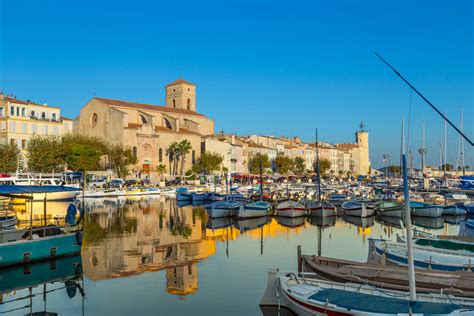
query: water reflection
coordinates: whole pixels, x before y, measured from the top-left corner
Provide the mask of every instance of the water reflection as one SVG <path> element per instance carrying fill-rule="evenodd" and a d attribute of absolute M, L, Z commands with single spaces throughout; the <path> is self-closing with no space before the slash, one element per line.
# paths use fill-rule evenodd
<path fill-rule="evenodd" d="M 279 267 L 285 270 L 296 270 L 296 246 L 302 244 L 304 253 L 360 261 L 367 260 L 369 237 L 394 239 L 401 232 L 399 220 L 388 218 L 364 218 L 336 216 L 325 218 L 303 218 L 291 219 L 268 217 L 239 221 L 229 218 L 209 219 L 203 206 L 181 205 L 173 199 L 163 198 L 137 198 L 131 199 L 106 199 L 86 200 L 85 207 L 84 239 L 82 251 L 82 262 L 88 299 L 85 303 L 91 315 L 104 311 L 108 314 L 128 315 L 134 312 L 128 304 L 132 300 L 137 303 L 132 306 L 140 314 L 154 314 L 158 308 L 166 315 L 181 314 L 207 315 L 215 313 L 216 307 L 228 314 L 242 315 L 259 314 L 258 303 L 266 281 L 266 270 L 270 267 Z M 445 222 L 458 222 L 457 218 L 443 218 L 437 219 L 412 219 L 419 229 L 433 231 L 429 227 L 436 227 L 436 233 L 457 234 L 457 226 Z M 73 308 L 58 290 L 50 294 L 55 299 L 54 309 L 69 314 L 78 314 L 78 310 Z M 0 286 L 8 287 L 3 299 L 13 298 L 11 282 L 16 282 L 17 275 L 1 275 Z M 63 218 L 68 203 L 53 205 L 57 210 L 56 215 Z M 42 203 L 38 203 L 33 210 L 41 220 Z M 29 219 L 29 211 L 17 209 L 17 214 Z M 114 304 L 104 304 L 110 297 L 111 290 L 114 294 Z M 28 289 L 20 290 L 15 297 L 28 295 Z M 62 280 L 54 275 L 51 279 L 37 280 L 38 284 L 54 279 Z M 6 305 L 0 307 L 0 312 L 7 310 Z M 218 300 L 225 302 L 215 307 Z M 230 282 L 238 278 L 239 282 Z"/>
<path fill-rule="evenodd" d="M 0 270 L 0 313 L 10 315 L 27 312 L 31 315 L 56 315 L 48 306 L 49 295 L 56 292 L 65 292 L 70 300 L 78 296 L 83 300 L 85 296 L 82 277 L 83 273 L 81 262 L 81 256 L 74 256 L 53 261 Z"/>

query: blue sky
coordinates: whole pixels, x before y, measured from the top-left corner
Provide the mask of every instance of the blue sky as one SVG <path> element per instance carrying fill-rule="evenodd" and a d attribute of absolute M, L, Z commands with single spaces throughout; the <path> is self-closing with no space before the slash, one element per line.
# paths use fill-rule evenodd
<path fill-rule="evenodd" d="M 195 1 L 23 1 L 0 0 L 0 89 L 21 98 L 60 106 L 65 116 L 76 117 L 82 107 L 93 95 L 160 105 L 164 104 L 164 85 L 180 77 L 197 84 L 197 109 L 215 120 L 216 129 L 245 135 L 253 133 L 294 136 L 310 142 L 318 126 L 322 140 L 333 142 L 351 142 L 361 120 L 370 133 L 371 159 L 374 166 L 381 166 L 382 153 L 389 153 L 393 161 L 398 163 L 400 143 L 400 123 L 402 115 L 409 116 L 410 92 L 393 73 L 376 59 L 373 52 L 377 50 L 435 104 L 459 125 L 460 107 L 464 108 L 465 132 L 474 139 L 473 57 L 473 1 L 438 1 Z M 421 145 L 421 122 L 426 120 L 428 163 L 439 164 L 439 144 L 443 137 L 443 121 L 413 93 L 411 97 L 410 138 L 416 165 L 419 160 L 415 150 Z M 448 161 L 455 164 L 458 154 L 458 138 L 453 130 L 448 129 Z M 472 164 L 474 150 L 466 143 L 466 164 Z"/>

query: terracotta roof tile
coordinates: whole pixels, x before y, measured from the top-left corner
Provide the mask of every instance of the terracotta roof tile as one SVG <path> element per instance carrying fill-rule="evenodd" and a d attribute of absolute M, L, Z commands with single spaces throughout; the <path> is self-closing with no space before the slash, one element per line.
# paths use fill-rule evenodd
<path fill-rule="evenodd" d="M 138 128 L 142 125 L 135 123 L 128 123 L 127 129 L 128 128 Z"/>
<path fill-rule="evenodd" d="M 358 144 L 337 144 L 337 147 L 343 149 L 351 149 L 359 147 L 356 145 Z"/>
<path fill-rule="evenodd" d="M 173 82 L 166 85 L 165 87 L 171 86 L 181 83 L 187 84 L 195 86 L 196 85 L 192 83 L 182 79 L 177 79 L 179 80 L 176 80 Z"/>
<path fill-rule="evenodd" d="M 108 105 L 116 107 L 120 107 L 138 109 L 151 111 L 164 112 L 181 114 L 197 116 L 206 117 L 205 115 L 189 110 L 183 109 L 177 109 L 161 106 L 152 105 L 126 101 L 117 100 L 104 98 L 100 98 L 94 97 L 96 99 Z"/>

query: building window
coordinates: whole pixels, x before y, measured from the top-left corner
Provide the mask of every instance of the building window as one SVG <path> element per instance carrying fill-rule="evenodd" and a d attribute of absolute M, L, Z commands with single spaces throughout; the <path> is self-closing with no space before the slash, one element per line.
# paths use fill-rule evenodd
<path fill-rule="evenodd" d="M 32 132 L 34 135 L 37 131 L 37 126 L 38 125 L 34 124 L 32 126 Z"/>
<path fill-rule="evenodd" d="M 26 141 L 24 138 L 22 141 L 22 149 L 26 149 L 27 145 Z"/>
<path fill-rule="evenodd" d="M 146 125 L 148 124 L 148 120 L 147 119 L 144 115 L 140 114 L 140 116 L 142 124 Z"/>
<path fill-rule="evenodd" d="M 191 101 L 188 97 L 187 102 L 187 109 L 190 110 L 191 108 Z"/>
<path fill-rule="evenodd" d="M 10 122 L 10 131 L 12 132 L 16 132 L 16 123 L 14 122 Z"/>
<path fill-rule="evenodd" d="M 163 156 L 162 158 L 163 152 L 161 147 L 159 150 L 159 162 L 162 163 L 162 160 Z"/>
<path fill-rule="evenodd" d="M 195 150 L 192 150 L 192 163 L 194 166 L 195 162 Z"/>
<path fill-rule="evenodd" d="M 0 107 L 0 117 L 3 117 L 4 115 L 3 110 L 4 112 L 4 108 L 2 107 Z"/>
<path fill-rule="evenodd" d="M 135 160 L 137 157 L 137 147 L 133 147 L 132 152 L 132 154 Z"/>
<path fill-rule="evenodd" d="M 98 119 L 98 115 L 95 113 L 94 112 L 91 118 L 91 122 L 93 127 L 95 127 L 97 125 Z"/>
<path fill-rule="evenodd" d="M 52 120 L 56 121 L 57 116 L 56 113 L 53 113 L 52 116 Z"/>
<path fill-rule="evenodd" d="M 173 101 L 173 108 L 176 108 L 176 102 L 174 98 Z"/>
<path fill-rule="evenodd" d="M 41 118 L 44 119 L 46 118 L 46 113 L 44 112 L 42 112 Z"/>
<path fill-rule="evenodd" d="M 58 126 L 54 126 L 53 129 L 53 133 L 54 135 L 58 135 L 59 134 L 59 130 Z"/>
<path fill-rule="evenodd" d="M 26 115 L 26 109 L 24 108 L 22 108 L 22 117 L 25 117 Z"/>
<path fill-rule="evenodd" d="M 171 123 L 167 118 L 163 118 L 164 124 L 166 128 L 171 129 L 172 129 L 172 127 Z"/>
<path fill-rule="evenodd" d="M 16 147 L 16 143 L 15 139 L 11 139 L 10 142 L 10 143 L 13 147 L 14 144 Z"/>
<path fill-rule="evenodd" d="M 15 109 L 12 105 L 10 108 L 11 112 L 9 113 L 13 116 L 15 113 Z"/>
<path fill-rule="evenodd" d="M 35 111 L 31 111 L 30 116 L 31 117 L 35 117 Z"/>
<path fill-rule="evenodd" d="M 26 133 L 27 132 L 27 128 L 26 123 L 22 123 L 22 133 Z"/>
<path fill-rule="evenodd" d="M 20 109 L 18 106 L 16 109 L 16 116 L 20 116 Z"/>

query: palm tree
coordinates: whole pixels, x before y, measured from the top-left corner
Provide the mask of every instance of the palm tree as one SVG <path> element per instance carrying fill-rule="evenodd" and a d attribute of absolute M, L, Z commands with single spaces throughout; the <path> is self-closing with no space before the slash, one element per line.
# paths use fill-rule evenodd
<path fill-rule="evenodd" d="M 170 169 L 171 174 L 174 175 L 175 173 L 175 167 L 174 167 L 178 158 L 176 154 L 177 154 L 177 149 L 178 143 L 176 142 L 172 142 L 166 149 L 166 155 L 168 156 Z M 173 165 L 172 163 L 173 161 Z"/>
<path fill-rule="evenodd" d="M 180 157 L 182 157 L 181 164 L 181 174 L 184 175 L 184 167 L 186 159 L 186 155 L 189 153 L 192 148 L 191 143 L 186 139 L 184 139 L 177 145 Z"/>
<path fill-rule="evenodd" d="M 162 177 L 165 172 L 166 174 L 166 165 L 163 164 L 159 164 L 156 168 L 156 170 L 160 177 L 160 182 L 162 179 Z"/>

